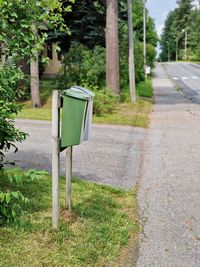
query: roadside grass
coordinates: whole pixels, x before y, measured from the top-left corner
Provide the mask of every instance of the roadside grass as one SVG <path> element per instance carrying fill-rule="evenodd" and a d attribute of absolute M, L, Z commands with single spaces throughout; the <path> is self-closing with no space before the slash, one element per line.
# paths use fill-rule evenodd
<path fill-rule="evenodd" d="M 137 86 L 137 92 L 138 96 L 143 98 L 152 99 L 153 95 L 152 83 L 152 79 L 150 78 L 149 77 L 146 81 L 140 82 Z"/>
<path fill-rule="evenodd" d="M 145 81 L 138 84 L 137 87 L 137 92 L 138 98 L 136 103 L 132 103 L 129 101 L 122 103 L 117 104 L 116 107 L 112 113 L 99 116 L 94 115 L 93 120 L 94 123 L 100 123 L 117 124 L 134 126 L 147 128 L 149 124 L 149 114 L 151 111 L 152 105 L 153 99 L 152 101 L 153 93 L 152 86 L 152 82 L 151 77 Z M 50 84 L 48 81 L 41 81 L 41 95 L 43 107 L 39 109 L 35 109 L 31 108 L 31 102 L 27 100 L 24 104 L 24 108 L 17 116 L 17 118 L 31 119 L 46 120 L 51 120 L 52 115 L 51 106 L 51 98 L 52 90 L 56 83 L 53 80 Z M 129 92 L 123 93 L 126 99 L 130 98 L 129 97 Z"/>
<path fill-rule="evenodd" d="M 123 125 L 128 125 L 132 126 L 139 127 L 147 128 L 149 124 L 149 116 L 148 116 L 151 110 L 152 106 L 152 101 L 144 100 L 140 99 L 134 104 L 130 102 L 122 103 L 116 106 L 115 110 L 111 114 L 107 114 L 100 116 L 95 116 L 94 114 L 93 121 L 93 122 L 98 123 L 116 124 Z"/>
<path fill-rule="evenodd" d="M 38 180 L 21 185 L 15 186 L 14 190 L 19 189 L 23 194 L 29 198 L 29 202 L 23 208 L 27 211 L 21 218 L 20 224 L 8 225 L 0 228 L 0 266 L 14 266 L 19 267 L 32 266 L 116 266 L 120 266 L 116 264 L 127 259 L 123 252 L 129 247 L 130 242 L 134 242 L 137 248 L 139 227 L 137 221 L 136 191 L 125 191 L 76 179 L 73 180 L 73 209 L 71 214 L 64 209 L 65 179 L 61 177 L 61 221 L 59 230 L 54 232 L 51 228 L 51 177 L 47 175 Z M 0 182 L 0 187 L 4 188 L 5 177 L 1 177 Z M 124 258 L 121 260 L 122 254 Z"/>

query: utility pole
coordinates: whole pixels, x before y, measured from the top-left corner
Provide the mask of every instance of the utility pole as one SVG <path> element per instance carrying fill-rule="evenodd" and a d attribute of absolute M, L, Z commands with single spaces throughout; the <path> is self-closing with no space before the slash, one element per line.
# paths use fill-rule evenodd
<path fill-rule="evenodd" d="M 184 52 L 184 59 L 186 62 L 187 58 L 187 48 L 188 38 L 188 34 L 186 29 L 182 29 L 182 33 L 185 33 L 185 42 L 184 47 L 185 45 Z"/>
<path fill-rule="evenodd" d="M 133 17 L 132 15 L 133 11 L 132 0 L 127 0 L 128 10 L 128 28 L 129 46 L 129 83 L 131 99 L 132 102 L 136 102 L 136 93 L 135 76 L 135 71 L 134 54 L 134 46 L 133 29 Z"/>
<path fill-rule="evenodd" d="M 144 65 L 144 71 L 145 79 L 147 78 L 146 63 L 146 0 L 143 0 L 143 49 Z"/>
<path fill-rule="evenodd" d="M 168 59 L 168 63 L 170 60 L 170 53 L 169 46 L 169 42 L 168 41 L 166 42 L 167 46 L 167 51 Z"/>
<path fill-rule="evenodd" d="M 188 37 L 187 30 L 185 30 L 185 62 L 187 59 L 187 41 Z"/>
<path fill-rule="evenodd" d="M 178 38 L 177 36 L 176 43 L 176 61 L 178 61 Z"/>

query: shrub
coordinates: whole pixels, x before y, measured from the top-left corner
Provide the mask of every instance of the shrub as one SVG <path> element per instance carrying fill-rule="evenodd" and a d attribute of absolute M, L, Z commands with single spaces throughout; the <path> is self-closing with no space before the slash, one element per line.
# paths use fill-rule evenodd
<path fill-rule="evenodd" d="M 5 66 L 0 68 L 0 170 L 3 166 L 4 152 L 9 150 L 13 146 L 17 152 L 17 149 L 14 143 L 23 141 L 26 137 L 26 134 L 25 134 L 14 127 L 14 123 L 13 114 L 17 114 L 21 107 L 16 101 L 17 97 L 17 88 L 18 82 L 24 77 L 20 69 L 13 66 Z"/>
<path fill-rule="evenodd" d="M 100 87 L 105 86 L 105 48 L 97 46 L 92 50 L 90 50 L 82 44 L 73 44 L 70 49 L 68 53 L 64 56 L 63 68 L 61 72 L 58 76 L 58 83 L 59 89 L 63 89 L 70 86 L 75 85 L 82 85 L 85 83 L 89 84 L 93 86 L 98 86 Z"/>
<path fill-rule="evenodd" d="M 114 94 L 108 89 L 100 89 L 102 90 L 97 90 L 93 93 L 95 93 L 94 102 L 94 110 L 93 108 L 94 114 L 96 114 L 98 116 L 108 113 L 110 113 L 114 110 L 115 106 L 119 101 L 119 97 Z"/>
<path fill-rule="evenodd" d="M 147 44 L 147 65 L 153 68 L 154 66 L 154 61 L 156 57 L 156 51 L 154 46 L 150 44 Z"/>
<path fill-rule="evenodd" d="M 0 196 L 0 225 L 7 223 L 19 222 L 20 215 L 24 214 L 23 205 L 24 205 L 28 202 L 28 198 L 25 197 L 19 189 L 22 185 L 24 183 L 30 183 L 37 179 L 38 179 L 43 175 L 47 174 L 48 173 L 44 171 L 40 171 L 30 170 L 24 173 L 21 170 L 17 169 L 11 170 L 13 169 L 7 170 L 0 170 L 0 174 L 2 179 L 0 182 L 1 182 Z"/>
<path fill-rule="evenodd" d="M 144 81 L 144 68 L 143 51 L 143 43 L 141 42 L 136 42 L 135 47 L 135 75 L 136 83 L 139 83 L 140 81 Z"/>

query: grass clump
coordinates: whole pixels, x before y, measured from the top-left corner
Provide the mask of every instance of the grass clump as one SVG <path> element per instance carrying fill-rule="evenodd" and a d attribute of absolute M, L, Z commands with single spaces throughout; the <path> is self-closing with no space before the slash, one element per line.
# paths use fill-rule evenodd
<path fill-rule="evenodd" d="M 136 218 L 136 192 L 128 192 L 106 186 L 94 184 L 76 179 L 73 180 L 73 210 L 71 214 L 64 209 L 65 182 L 63 178 L 61 180 L 61 221 L 59 230 L 54 232 L 51 228 L 51 176 L 45 176 L 28 184 L 18 185 L 22 193 L 29 198 L 29 202 L 24 205 L 25 214 L 21 216 L 20 224 L 9 225 L 0 228 L 0 266 L 83 266 L 107 266 L 116 260 L 119 256 L 122 250 L 128 246 L 130 239 L 137 243 L 137 236 L 139 229 Z M 0 181 L 0 187 L 4 186 L 4 176 Z"/>
<path fill-rule="evenodd" d="M 152 83 L 152 79 L 148 78 L 150 79 L 145 80 L 147 81 L 140 82 L 137 86 L 137 93 L 140 98 L 143 98 L 152 99 L 153 95 Z"/>

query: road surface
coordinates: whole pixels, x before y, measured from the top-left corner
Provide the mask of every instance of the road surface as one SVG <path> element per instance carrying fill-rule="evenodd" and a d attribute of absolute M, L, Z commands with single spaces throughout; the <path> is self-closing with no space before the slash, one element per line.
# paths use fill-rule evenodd
<path fill-rule="evenodd" d="M 200 104 L 200 65 L 192 63 L 186 62 L 182 62 L 184 63 L 165 63 L 164 66 L 169 76 L 180 89 L 181 89 L 185 96 L 186 96 L 191 100 L 195 102 Z"/>
<path fill-rule="evenodd" d="M 96 182 L 110 185 L 121 188 L 128 189 L 133 188 L 138 178 L 142 152 L 142 147 L 145 137 L 145 130 L 143 129 L 124 126 L 94 125 L 93 130 L 93 135 L 92 140 L 88 142 L 83 142 L 80 146 L 75 146 L 73 150 L 73 175 L 77 177 Z M 17 162 L 17 165 L 25 169 L 33 168 L 36 169 L 44 169 L 51 172 L 51 122 L 46 121 L 26 120 L 17 120 L 16 123 L 18 127 L 29 134 L 29 136 L 25 142 L 18 144 L 19 150 L 18 154 L 9 153 L 8 160 L 13 160 Z M 65 175 L 65 152 L 62 152 L 61 157 L 61 174 Z"/>
<path fill-rule="evenodd" d="M 141 237 L 139 256 L 137 267 L 200 267 L 200 149 L 200 106 L 196 104 L 181 94 L 174 88 L 174 84 L 170 81 L 161 64 L 157 64 L 155 71 L 155 77 L 153 82 L 155 97 L 155 104 L 147 137 L 144 160 L 139 185 L 140 190 L 138 196 L 140 219 L 143 227 Z M 165 67 L 172 77 L 179 77 L 175 81 L 183 86 L 183 91 L 187 87 L 192 87 L 188 92 L 195 89 L 195 98 L 197 98 L 199 87 L 197 80 L 200 81 L 199 68 L 189 64 L 171 64 L 165 64 Z M 189 79 L 184 79 L 180 77 L 186 77 Z M 192 78 L 192 76 L 197 76 L 197 78 Z"/>

